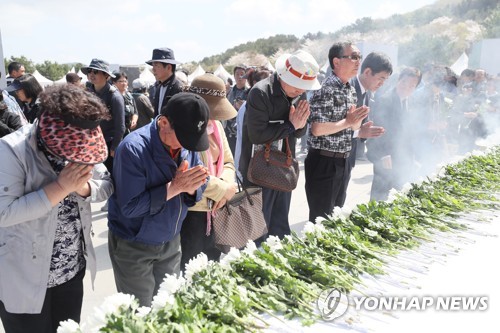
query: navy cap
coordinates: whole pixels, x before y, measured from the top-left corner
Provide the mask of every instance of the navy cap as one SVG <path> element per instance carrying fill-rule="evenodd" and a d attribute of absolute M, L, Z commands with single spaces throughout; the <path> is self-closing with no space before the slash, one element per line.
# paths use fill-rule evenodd
<path fill-rule="evenodd" d="M 115 78 L 115 75 L 111 72 L 109 67 L 109 63 L 101 59 L 93 58 L 89 66 L 81 68 L 82 73 L 87 75 L 89 69 L 93 69 L 101 71 L 107 73 L 111 78 Z"/>
<path fill-rule="evenodd" d="M 173 50 L 169 48 L 157 48 L 153 50 L 152 59 L 148 61 L 145 62 L 150 65 L 152 65 L 154 61 L 155 62 L 160 62 L 172 64 L 177 64 L 181 63 L 177 61 L 176 62 Z"/>

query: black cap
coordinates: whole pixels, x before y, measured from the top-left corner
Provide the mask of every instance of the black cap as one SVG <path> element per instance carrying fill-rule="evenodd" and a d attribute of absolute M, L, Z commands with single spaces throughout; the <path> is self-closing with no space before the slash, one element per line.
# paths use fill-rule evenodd
<path fill-rule="evenodd" d="M 183 148 L 193 151 L 204 151 L 209 148 L 208 137 L 206 129 L 209 119 L 209 107 L 205 100 L 200 96 L 193 93 L 183 92 L 174 95 L 170 98 L 166 106 L 161 108 L 161 115 L 166 116 L 169 120 L 174 129 L 177 138 Z"/>

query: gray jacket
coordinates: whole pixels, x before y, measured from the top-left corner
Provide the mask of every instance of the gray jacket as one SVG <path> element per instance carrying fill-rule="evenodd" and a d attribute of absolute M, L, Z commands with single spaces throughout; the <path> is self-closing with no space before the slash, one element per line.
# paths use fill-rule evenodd
<path fill-rule="evenodd" d="M 0 166 L 0 299 L 9 313 L 40 313 L 45 296 L 55 235 L 59 205 L 52 207 L 42 187 L 58 178 L 43 153 L 37 148 L 36 137 L 37 122 L 32 125 L 27 125 L 15 132 L 0 139 L 0 155 L 2 159 Z M 113 185 L 104 164 L 97 164 L 93 170 L 93 179 L 89 182 L 92 194 L 86 198 L 76 195 L 79 208 L 85 244 L 84 253 L 93 283 L 96 272 L 96 259 L 90 235 L 91 231 L 91 202 L 105 201 L 113 193 Z"/>

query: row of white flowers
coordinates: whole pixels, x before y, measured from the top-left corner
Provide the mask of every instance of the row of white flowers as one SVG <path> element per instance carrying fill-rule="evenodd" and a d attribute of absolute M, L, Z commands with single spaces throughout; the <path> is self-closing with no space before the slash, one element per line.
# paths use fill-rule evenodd
<path fill-rule="evenodd" d="M 211 265 L 219 265 L 225 269 L 230 270 L 233 263 L 237 262 L 243 258 L 254 257 L 255 251 L 259 251 L 254 242 L 250 240 L 242 251 L 233 248 L 217 263 L 210 262 L 206 255 L 202 253 L 188 263 L 184 275 L 177 276 L 171 275 L 166 275 L 165 278 L 153 300 L 151 307 L 147 307 L 135 308 L 136 317 L 143 317 L 147 315 L 161 310 L 167 308 L 174 303 L 175 294 L 184 286 L 193 283 L 193 276 L 198 273 L 206 269 Z M 100 307 L 95 308 L 92 314 L 81 325 L 71 320 L 61 322 L 60 326 L 57 331 L 59 333 L 89 333 L 99 332 L 107 323 L 107 319 L 110 315 L 117 314 L 123 309 L 133 307 L 136 303 L 133 296 L 119 293 L 106 298 Z M 304 225 L 303 235 L 310 234 L 316 235 L 326 232 L 327 228 L 321 223 L 327 219 L 322 218 L 318 218 L 315 224 L 308 222 Z M 332 219 L 347 220 L 354 210 L 346 206 L 342 208 L 336 206 L 331 217 Z M 265 243 L 273 252 L 283 248 L 282 240 L 275 236 L 269 236 Z M 411 188 L 412 184 L 406 184 L 401 191 L 391 190 L 388 201 L 391 202 L 408 192 Z M 475 155 L 475 156 L 487 154 L 490 151 L 475 151 L 472 153 L 455 160 L 453 163 L 458 163 L 463 159 Z M 435 180 L 443 175 L 444 165 L 440 165 L 435 174 L 431 175 L 428 179 Z M 243 286 L 239 286 L 238 289 L 242 298 L 246 298 L 248 290 Z M 293 242 L 292 236 L 286 236 L 287 242 Z"/>

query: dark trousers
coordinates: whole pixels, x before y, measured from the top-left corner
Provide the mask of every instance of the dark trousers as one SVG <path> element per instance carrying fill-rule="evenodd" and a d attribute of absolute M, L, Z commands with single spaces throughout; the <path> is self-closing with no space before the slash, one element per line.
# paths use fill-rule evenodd
<path fill-rule="evenodd" d="M 157 293 L 161 284 L 165 278 L 165 274 L 176 275 L 180 274 L 180 260 L 181 256 L 180 241 L 180 235 L 176 236 L 170 241 L 160 245 L 150 245 L 123 239 L 115 235 L 110 231 L 108 234 L 108 247 L 117 291 L 122 293 L 134 295 L 138 299 L 141 306 L 150 306 L 153 298 Z"/>
<path fill-rule="evenodd" d="M 184 270 L 186 265 L 189 261 L 191 259 L 201 253 L 205 253 L 209 260 L 218 261 L 221 255 L 221 251 L 216 248 L 215 246 L 213 234 L 213 229 L 209 236 L 206 235 L 207 221 L 207 212 L 199 212 L 189 211 L 182 225 L 181 232 L 181 247 L 182 251 L 181 264 L 181 270 Z"/>
<path fill-rule="evenodd" d="M 263 188 L 262 197 L 263 195 L 263 213 L 268 229 L 268 235 L 273 235 L 283 239 L 285 235 L 289 235 L 291 233 L 288 216 L 289 214 L 291 199 L 291 192 L 286 192 L 278 191 L 267 188 Z M 264 237 L 259 240 L 265 239 L 267 237 Z M 259 241 L 255 242 L 259 244 Z"/>
<path fill-rule="evenodd" d="M 85 273 L 85 269 L 82 269 L 74 278 L 58 286 L 47 289 L 41 313 L 37 314 L 17 314 L 6 312 L 3 302 L 0 301 L 0 316 L 4 329 L 6 333 L 26 333 L 30 332 L 45 333 L 55 333 L 61 321 L 71 319 L 76 322 L 80 321 L 83 296 L 83 280 Z"/>
<path fill-rule="evenodd" d="M 331 157 L 320 155 L 317 150 L 310 150 L 304 162 L 305 172 L 305 190 L 309 208 L 309 221 L 315 222 L 316 217 L 325 217 L 331 214 L 335 206 L 341 207 L 345 204 L 346 196 L 347 184 L 350 178 L 350 169 L 348 159 L 344 158 Z"/>

